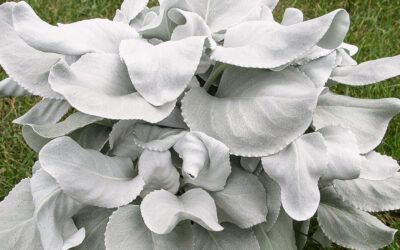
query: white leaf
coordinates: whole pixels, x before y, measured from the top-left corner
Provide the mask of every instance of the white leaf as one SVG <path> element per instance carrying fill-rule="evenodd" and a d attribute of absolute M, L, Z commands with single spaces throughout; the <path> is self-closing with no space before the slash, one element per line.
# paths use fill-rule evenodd
<path fill-rule="evenodd" d="M 78 245 L 82 242 L 85 236 L 85 229 L 78 230 L 72 220 L 72 216 L 81 209 L 83 205 L 64 194 L 58 183 L 47 173 L 42 169 L 35 173 L 30 182 L 35 210 L 33 217 L 36 221 L 37 227 L 40 234 L 43 247 L 45 249 L 51 250 L 56 249 L 68 249 Z"/>
<path fill-rule="evenodd" d="M 281 209 L 281 191 L 278 183 L 277 183 L 266 174 L 264 170 L 258 177 L 264 187 L 267 195 L 267 204 L 268 212 L 267 214 L 266 221 L 263 226 L 263 227 L 267 232 L 270 231 L 276 222 L 279 216 Z"/>
<path fill-rule="evenodd" d="M 114 125 L 111 132 L 109 136 L 111 138 L 109 139 L 110 149 L 109 154 L 114 156 L 127 157 L 131 158 L 133 162 L 138 158 L 140 154 L 143 150 L 135 144 L 134 133 L 134 128 L 137 121 L 135 120 L 121 120 Z"/>
<path fill-rule="evenodd" d="M 317 231 L 312 235 L 312 239 L 316 240 L 319 243 L 324 247 L 329 248 L 332 246 L 332 241 L 325 235 L 320 227 L 318 227 Z"/>
<path fill-rule="evenodd" d="M 12 2 L 5 3 L 0 6 L 0 64 L 8 75 L 22 87 L 31 93 L 46 98 L 55 98 L 62 99 L 62 96 L 52 90 L 48 82 L 48 76 L 51 68 L 61 57 L 60 55 L 45 53 L 36 50 L 26 44 L 18 35 L 14 30 L 12 18 L 12 8 L 17 4 Z"/>
<path fill-rule="evenodd" d="M 40 151 L 39 158 L 42 168 L 55 178 L 65 193 L 77 200 L 85 204 L 109 208 L 125 205 L 135 199 L 143 189 L 144 183 L 140 176 L 134 177 L 134 170 L 132 162 L 129 158 L 109 157 L 105 156 L 98 151 L 82 149 L 78 144 L 68 137 L 60 137 L 50 142 Z"/>
<path fill-rule="evenodd" d="M 358 249 L 376 249 L 385 247 L 393 241 L 396 230 L 389 228 L 376 218 L 368 213 L 360 211 L 344 204 L 334 192 L 334 190 L 329 189 L 324 191 L 322 200 L 318 210 L 318 222 L 324 233 L 330 240 L 344 247 Z"/>
<path fill-rule="evenodd" d="M 332 73 L 331 79 L 337 82 L 349 85 L 357 86 L 361 86 L 375 83 L 383 81 L 400 75 L 400 55 L 393 57 L 383 58 L 376 60 L 365 62 L 358 65 L 353 66 L 337 67 Z"/>
<path fill-rule="evenodd" d="M 19 97 L 29 95 L 31 95 L 32 94 L 20 86 L 17 82 L 10 78 L 8 78 L 1 81 L 0 82 L 0 98 L 3 97 Z"/>
<path fill-rule="evenodd" d="M 81 228 L 85 228 L 86 232 L 86 236 L 82 244 L 77 247 L 76 246 L 76 250 L 94 250 L 92 249 L 100 250 L 106 250 L 104 240 L 104 236 L 106 231 L 106 227 L 113 210 L 104 208 L 94 207 L 89 206 L 85 208 L 80 211 L 74 216 L 74 220 L 77 226 Z"/>
<path fill-rule="evenodd" d="M 222 191 L 210 193 L 214 200 L 218 208 L 219 222 L 230 222 L 235 224 L 241 228 L 249 228 L 255 225 L 266 221 L 266 217 L 268 212 L 267 205 L 267 198 L 265 190 L 263 186 L 259 181 L 257 177 L 236 167 L 232 169 L 232 173 L 227 182 L 226 186 Z"/>
<path fill-rule="evenodd" d="M 34 105 L 29 111 L 22 116 L 12 122 L 21 125 L 54 125 L 67 113 L 70 108 L 70 106 L 67 102 L 62 100 L 43 99 L 38 103 Z"/>
<path fill-rule="evenodd" d="M 284 14 L 281 24 L 287 26 L 288 26 L 296 24 L 303 22 L 304 18 L 302 11 L 296 8 L 286 8 Z"/>
<path fill-rule="evenodd" d="M 183 119 L 180 108 L 176 107 L 175 107 L 168 117 L 161 121 L 156 124 L 156 125 L 166 127 L 181 129 L 188 130 L 188 128 L 186 124 Z"/>
<path fill-rule="evenodd" d="M 22 127 L 22 135 L 26 144 L 33 150 L 36 152 L 39 152 L 43 147 L 45 145 L 50 141 L 51 141 L 51 139 L 42 137 L 37 134 L 33 129 L 31 126 L 26 125 Z"/>
<path fill-rule="evenodd" d="M 105 239 L 107 250 L 165 250 L 163 249 L 183 250 L 192 249 L 193 234 L 190 222 L 183 222 L 176 226 L 174 230 L 168 234 L 160 235 L 152 232 L 145 225 L 140 212 L 139 206 L 130 205 L 119 208 L 111 217 L 106 229 Z"/>
<path fill-rule="evenodd" d="M 29 179 L 25 179 L 15 186 L 9 194 L 0 204 L 0 249 L 36 250 L 43 249 L 40 238 L 39 232 L 36 226 L 35 219 L 33 218 L 35 209 L 32 196 Z"/>
<path fill-rule="evenodd" d="M 320 133 L 313 133 L 304 135 L 295 141 L 285 149 L 275 155 L 262 158 L 262 163 L 266 173 L 279 184 L 281 191 L 282 205 L 286 212 L 294 219 L 300 221 L 306 220 L 312 217 L 317 210 L 320 199 L 320 195 L 318 187 L 318 181 L 326 170 L 328 163 L 328 157 L 327 148 L 324 139 Z"/>
<path fill-rule="evenodd" d="M 362 158 L 359 153 L 358 144 L 356 139 L 354 135 L 349 129 L 338 126 L 328 126 L 317 131 L 323 135 L 327 147 L 328 157 L 329 161 L 327 170 L 322 177 L 323 180 L 335 180 L 333 179 L 348 180 L 358 178 L 360 174 Z"/>
<path fill-rule="evenodd" d="M 254 227 L 254 231 L 258 241 L 260 244 L 262 250 L 279 250 L 283 249 L 288 250 L 297 250 L 296 244 L 295 235 L 293 228 L 293 221 L 282 209 L 277 220 L 272 230 L 268 230 L 265 223 L 260 224 Z"/>
<path fill-rule="evenodd" d="M 155 152 L 144 150 L 140 157 L 138 161 L 139 174 L 144 180 L 145 184 L 144 188 L 141 193 L 141 196 L 144 197 L 151 192 L 155 190 L 163 189 L 170 192 L 174 194 L 179 190 L 180 184 L 179 180 L 180 176 L 177 170 L 173 164 L 171 158 L 171 154 L 169 151 L 159 152 Z"/>
<path fill-rule="evenodd" d="M 67 55 L 74 55 L 79 56 L 91 52 L 100 52 L 117 53 L 121 41 L 138 37 L 138 34 L 126 24 L 118 22 L 113 22 L 106 19 L 94 19 L 82 21 L 70 24 L 61 24 L 58 26 L 52 26 L 41 20 L 27 3 L 23 2 L 18 2 L 13 9 L 13 20 L 15 29 L 18 34 L 27 44 L 36 49 L 45 52 L 49 52 Z"/>
<path fill-rule="evenodd" d="M 179 40 L 187 38 L 193 36 L 202 36 L 211 37 L 212 35 L 210 28 L 207 25 L 202 17 L 195 13 L 181 10 L 182 9 L 171 9 L 168 13 L 169 18 L 178 26 L 173 31 L 171 36 L 171 40 Z"/>
<path fill-rule="evenodd" d="M 400 112 L 400 100 L 392 98 L 375 100 L 365 99 L 359 99 L 346 96 L 337 95 L 330 92 L 327 92 L 319 97 L 318 104 L 313 120 L 313 124 L 316 129 L 332 125 L 338 125 L 344 127 L 350 128 L 356 137 L 359 147 L 361 153 L 367 153 L 371 151 L 380 144 L 386 132 L 390 120 Z"/>
<path fill-rule="evenodd" d="M 145 17 L 149 21 L 144 21 L 142 25 L 139 25 L 138 31 L 143 37 L 148 39 L 152 38 L 156 38 L 165 41 L 171 40 L 171 36 L 173 31 L 176 26 L 177 25 L 168 18 L 168 13 L 172 8 L 176 8 L 184 10 L 188 10 L 188 6 L 186 1 L 178 0 L 161 0 L 159 6 L 148 13 Z M 156 15 L 154 17 L 154 11 Z"/>
<path fill-rule="evenodd" d="M 261 161 L 262 160 L 258 157 L 241 157 L 240 162 L 240 166 L 241 164 L 242 168 L 251 173 L 252 173 L 256 170 L 259 165 Z"/>
<path fill-rule="evenodd" d="M 133 133 L 133 137 L 136 144 L 138 146 L 141 148 L 153 151 L 157 151 L 160 152 L 168 150 L 173 147 L 178 140 L 185 136 L 187 132 L 180 129 L 177 129 L 161 127 L 149 124 L 138 123 L 134 126 Z"/>
<path fill-rule="evenodd" d="M 214 232 L 206 230 L 198 225 L 195 224 L 193 227 L 194 237 L 194 241 L 193 250 L 205 250 L 203 249 L 212 250 L 228 249 L 231 250 L 259 250 L 260 247 L 254 234 L 251 230 L 247 229 L 241 229 L 232 224 L 226 223 L 222 225 L 224 225 L 224 230 L 219 232 Z"/>
<path fill-rule="evenodd" d="M 128 23 L 136 17 L 147 5 L 149 1 L 147 0 L 124 0 L 121 6 L 121 12 L 126 16 Z"/>
<path fill-rule="evenodd" d="M 217 61 L 242 67 L 257 68 L 277 68 L 303 56 L 316 45 L 325 49 L 333 49 L 339 46 L 342 42 L 349 28 L 349 14 L 344 10 L 337 10 L 324 16 L 304 22 L 288 26 L 278 24 L 274 22 L 256 21 L 242 23 L 227 31 L 225 38 L 223 47 L 217 47 L 212 53 L 211 58 Z"/>
<path fill-rule="evenodd" d="M 151 122 L 157 122 L 167 117 L 174 107 L 175 103 L 169 103 L 161 107 L 155 107 L 147 102 L 135 91 L 125 66 L 117 54 L 95 53 L 82 56 L 79 61 L 75 63 L 70 67 L 64 62 L 60 62 L 54 66 L 50 74 L 49 81 L 53 89 L 63 95 L 73 107 L 82 112 L 91 115 L 112 119 L 142 119 Z"/>
<path fill-rule="evenodd" d="M 370 180 L 384 180 L 389 178 L 393 176 L 400 168 L 398 162 L 392 158 L 373 151 L 363 157 L 361 168 L 360 178 Z"/>
<path fill-rule="evenodd" d="M 213 199 L 206 191 L 199 189 L 192 189 L 183 194 L 182 196 L 178 197 L 165 190 L 161 190 L 155 191 L 147 195 L 143 200 L 141 204 L 141 212 L 146 226 L 152 231 L 159 234 L 166 234 L 171 232 L 180 221 L 187 220 L 191 220 L 211 231 L 220 231 L 224 229 L 218 222 L 216 207 Z"/>
<path fill-rule="evenodd" d="M 54 138 L 63 136 L 69 134 L 77 129 L 82 128 L 88 125 L 96 122 L 102 120 L 102 118 L 97 117 L 84 114 L 80 112 L 76 112 L 67 117 L 65 120 L 56 124 L 44 125 L 33 125 L 32 127 L 35 132 L 39 135 L 45 138 Z"/>
<path fill-rule="evenodd" d="M 186 1 L 189 6 L 189 11 L 196 13 L 202 17 L 208 25 L 214 34 L 215 33 L 225 30 L 229 28 L 239 24 L 245 21 L 248 16 L 256 9 L 260 7 L 262 3 L 262 0 L 199 0 L 195 1 L 191 0 Z"/>
<path fill-rule="evenodd" d="M 400 173 L 396 173 L 391 177 L 384 180 L 369 180 L 360 178 L 352 180 L 344 181 L 334 180 L 334 187 L 340 197 L 346 202 L 352 206 L 364 211 L 373 212 L 377 212 L 395 210 L 400 209 Z"/>
<path fill-rule="evenodd" d="M 249 157 L 259 157 L 277 153 L 306 131 L 311 122 L 313 110 L 315 109 L 317 96 L 319 92 L 314 85 L 304 74 L 293 68 L 278 72 L 231 67 L 225 70 L 222 79 L 215 97 L 208 94 L 203 88 L 193 88 L 187 93 L 182 101 L 182 115 L 192 131 L 200 131 L 220 141 L 229 147 L 231 154 Z"/>
<path fill-rule="evenodd" d="M 91 149 L 99 151 L 101 151 L 107 142 L 109 137 L 110 131 L 111 130 L 109 127 L 98 124 L 94 123 L 96 124 L 91 124 L 72 133 L 69 136 L 75 140 L 82 147 L 87 149 Z"/>
<path fill-rule="evenodd" d="M 228 178 L 231 172 L 231 168 L 229 156 L 229 149 L 224 144 L 219 141 L 200 132 L 189 132 L 173 146 L 175 150 L 178 153 L 180 158 L 183 159 L 182 173 L 186 183 L 190 183 L 210 191 L 219 191 L 223 189 Z"/>
<path fill-rule="evenodd" d="M 120 52 L 121 56 L 125 62 L 131 79 L 137 91 L 150 103 L 156 106 L 162 106 L 177 99 L 185 89 L 194 75 L 199 64 L 203 49 L 205 37 L 192 37 L 180 40 L 164 42 L 158 45 L 154 46 L 145 40 L 134 39 L 121 42 Z"/>
<path fill-rule="evenodd" d="M 279 0 L 263 0 L 262 2 L 269 8 L 272 10 L 274 10 L 277 5 L 279 2 Z"/>
<path fill-rule="evenodd" d="M 321 88 L 325 86 L 325 84 L 328 80 L 335 66 L 336 62 L 336 52 L 333 52 L 327 56 L 319 58 L 301 66 L 300 69 L 302 71 L 312 80 L 315 85 L 316 88 Z"/>
<path fill-rule="evenodd" d="M 300 250 L 304 248 L 308 240 L 308 236 L 310 225 L 310 220 L 305 220 L 307 221 L 293 221 L 293 229 L 295 233 L 296 243 L 297 249 L 301 249 Z"/>

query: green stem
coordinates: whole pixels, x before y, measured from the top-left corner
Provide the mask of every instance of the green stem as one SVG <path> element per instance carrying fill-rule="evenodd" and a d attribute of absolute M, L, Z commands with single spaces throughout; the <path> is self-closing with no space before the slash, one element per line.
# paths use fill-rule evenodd
<path fill-rule="evenodd" d="M 215 82 L 222 73 L 228 66 L 228 64 L 224 64 L 224 63 L 217 62 L 212 71 L 209 77 L 203 87 L 207 92 L 209 89 Z"/>

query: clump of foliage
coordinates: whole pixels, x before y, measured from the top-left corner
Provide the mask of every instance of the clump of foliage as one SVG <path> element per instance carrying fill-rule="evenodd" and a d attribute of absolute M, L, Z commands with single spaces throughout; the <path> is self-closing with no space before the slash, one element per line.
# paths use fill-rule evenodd
<path fill-rule="evenodd" d="M 301 10 L 288 8 L 281 23 L 274 21 L 272 12 L 278 1 L 270 0 L 163 0 L 158 7 L 146 8 L 147 0 L 125 0 L 113 20 L 95 19 L 53 26 L 43 22 L 25 2 L 0 4 L 0 63 L 10 77 L 0 83 L 0 96 L 36 95 L 44 98 L 24 115 L 13 122 L 23 126 L 23 136 L 29 146 L 39 153 L 39 159 L 32 168 L 33 176 L 20 182 L 0 204 L 0 249 L 183 249 L 302 249 L 306 243 L 311 218 L 317 214 L 319 228 L 311 237 L 325 247 L 333 243 L 354 249 L 376 249 L 390 244 L 396 232 L 368 213 L 400 209 L 400 182 L 399 165 L 395 160 L 374 151 L 383 138 L 390 120 L 400 112 L 400 100 L 392 98 L 375 100 L 361 99 L 334 94 L 328 88 L 338 83 L 361 87 L 400 75 L 400 56 L 380 59 L 359 64 L 352 58 L 357 52 L 357 47 L 343 42 L 350 25 L 349 13 L 341 9 L 305 22 Z"/>

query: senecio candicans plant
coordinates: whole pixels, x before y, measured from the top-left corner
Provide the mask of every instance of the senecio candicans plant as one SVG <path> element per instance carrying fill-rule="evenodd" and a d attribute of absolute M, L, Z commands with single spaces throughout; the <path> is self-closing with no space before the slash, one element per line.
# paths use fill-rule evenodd
<path fill-rule="evenodd" d="M 1 83 L 1 96 L 37 95 L 44 98 L 24 115 L 13 122 L 23 126 L 23 135 L 28 145 L 40 154 L 31 178 L 23 179 L 0 204 L 0 249 L 100 249 L 115 250 L 136 249 L 179 250 L 202 249 L 251 250 L 262 249 L 287 250 L 303 248 L 309 235 L 324 246 L 333 243 L 354 249 L 375 249 L 389 245 L 396 232 L 368 213 L 400 209 L 400 180 L 399 165 L 395 160 L 374 151 L 384 136 L 390 120 L 400 112 L 400 99 L 365 100 L 336 94 L 328 89 L 337 83 L 360 87 L 400 75 L 400 56 L 380 59 L 359 64 L 352 58 L 358 47 L 343 42 L 350 25 L 349 14 L 342 9 L 305 22 L 301 10 L 290 8 L 286 10 L 282 23 L 274 21 L 272 13 L 277 0 L 160 0 L 160 6 L 147 8 L 147 0 L 125 0 L 113 21 L 105 19 L 92 19 L 69 24 L 50 25 L 41 20 L 26 2 L 8 2 L 0 5 L 0 63 L 10 77 Z M 319 229 L 309 232 L 310 219 L 316 216 Z"/>

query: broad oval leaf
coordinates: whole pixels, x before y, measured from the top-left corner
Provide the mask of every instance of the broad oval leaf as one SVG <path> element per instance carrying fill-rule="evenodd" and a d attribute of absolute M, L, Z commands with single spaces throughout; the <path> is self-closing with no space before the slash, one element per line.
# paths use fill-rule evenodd
<path fill-rule="evenodd" d="M 187 11 L 184 11 L 180 9 L 171 9 L 168 13 L 169 18 L 178 25 L 173 31 L 171 36 L 171 40 L 179 40 L 187 38 L 193 36 L 202 36 L 211 37 L 212 35 L 211 31 L 209 27 L 202 18 L 202 17 L 195 13 Z"/>
<path fill-rule="evenodd" d="M 311 61 L 306 64 L 301 66 L 300 69 L 302 71 L 312 80 L 315 85 L 316 88 L 320 88 L 324 87 L 328 80 L 332 72 L 332 71 L 336 65 L 336 52 L 333 52 L 328 55 Z"/>
<path fill-rule="evenodd" d="M 200 131 L 220 141 L 229 147 L 231 154 L 249 157 L 260 157 L 277 153 L 302 134 L 310 125 L 313 111 L 316 105 L 317 97 L 320 91 L 315 88 L 313 83 L 301 72 L 293 68 L 278 72 L 273 72 L 262 70 L 231 67 L 225 71 L 215 97 L 208 94 L 203 88 L 193 88 L 187 93 L 182 101 L 182 114 L 189 127 L 194 131 Z"/>
<path fill-rule="evenodd" d="M 303 56 L 312 49 L 316 45 L 325 49 L 333 49 L 338 47 L 342 42 L 349 28 L 350 21 L 348 13 L 343 10 L 337 10 L 318 18 L 288 26 L 283 25 L 273 22 L 255 21 L 242 23 L 227 31 L 225 38 L 223 47 L 219 46 L 212 53 L 211 58 L 217 61 L 242 67 L 253 68 L 276 68 L 287 64 Z"/>
<path fill-rule="evenodd" d="M 150 0 L 124 0 L 121 5 L 121 11 L 125 16 L 127 20 L 127 24 L 128 23 L 136 17 L 147 5 L 149 1 Z"/>
<path fill-rule="evenodd" d="M 27 91 L 27 90 L 23 88 L 15 81 L 10 78 L 8 78 L 1 81 L 0 82 L 0 98 L 3 97 L 19 97 L 29 95 L 31 95 L 31 93 Z"/>
<path fill-rule="evenodd" d="M 45 138 L 54 138 L 63 136 L 86 126 L 102 120 L 103 118 L 93 116 L 84 114 L 80 112 L 76 112 L 67 117 L 65 120 L 56 124 L 46 125 L 33 125 L 32 127 L 35 132 L 39 135 Z"/>
<path fill-rule="evenodd" d="M 188 0 L 186 1 L 189 6 L 189 10 L 198 14 L 203 18 L 208 25 L 214 34 L 215 33 L 225 30 L 229 28 L 239 24 L 245 21 L 251 13 L 261 6 L 263 0 L 196 0 Z"/>
<path fill-rule="evenodd" d="M 106 246 L 108 250 L 165 250 L 163 249 L 186 250 L 192 248 L 193 236 L 191 225 L 188 221 L 180 223 L 172 232 L 163 235 L 157 234 L 149 230 L 146 226 L 141 215 L 139 206 L 131 205 L 121 207 L 113 213 L 107 226 L 105 237 Z"/>
<path fill-rule="evenodd" d="M 50 74 L 49 81 L 53 89 L 63 95 L 73 107 L 82 112 L 91 115 L 112 119 L 142 119 L 151 122 L 159 122 L 169 115 L 175 106 L 175 102 L 169 103 L 160 107 L 156 107 L 150 104 L 139 94 L 135 91 L 125 66 L 117 54 L 97 53 L 83 55 L 76 63 L 71 66 L 62 61 L 55 65 Z"/>
<path fill-rule="evenodd" d="M 155 152 L 144 150 L 140 157 L 138 161 L 139 175 L 144 179 L 145 185 L 141 193 L 141 196 L 144 197 L 149 193 L 155 190 L 163 189 L 170 192 L 174 194 L 179 190 L 180 184 L 179 180 L 180 176 L 177 170 L 173 164 L 171 158 L 171 154 L 169 151 L 159 152 Z"/>
<path fill-rule="evenodd" d="M 296 24 L 303 22 L 304 18 L 302 11 L 296 8 L 287 8 L 286 10 L 285 8 L 284 16 L 283 16 L 281 24 L 287 26 L 293 25 Z"/>
<path fill-rule="evenodd" d="M 57 180 L 64 192 L 75 199 L 85 204 L 109 208 L 117 207 L 127 204 L 133 200 L 139 195 L 143 188 L 144 184 L 142 177 L 134 175 L 134 170 L 132 162 L 129 158 L 112 157 L 108 157 L 95 150 L 84 149 L 69 137 L 60 137 L 47 144 L 39 153 L 39 160 L 42 167 L 46 171 Z"/>
<path fill-rule="evenodd" d="M 400 112 L 400 100 L 393 98 L 373 100 L 365 99 L 360 99 L 344 96 L 334 94 L 328 91 L 319 97 L 317 109 L 316 109 L 313 120 L 313 124 L 316 129 L 332 125 L 337 125 L 351 129 L 355 136 L 358 142 L 360 153 L 368 153 L 379 145 L 385 134 L 389 123 L 392 118 Z"/>
<path fill-rule="evenodd" d="M 297 250 L 296 243 L 295 234 L 293 226 L 293 221 L 282 209 L 277 220 L 273 227 L 269 230 L 265 223 L 260 224 L 254 227 L 253 230 L 254 231 L 261 248 L 261 250 L 279 250 L 283 249 L 288 250 Z"/>
<path fill-rule="evenodd" d="M 361 211 L 344 204 L 331 188 L 328 188 L 323 191 L 323 198 L 318 209 L 318 222 L 324 233 L 330 240 L 344 247 L 358 249 L 375 249 L 382 248 L 391 243 L 397 230 L 389 228 L 376 218 L 368 213 Z"/>
<path fill-rule="evenodd" d="M 70 24 L 61 24 L 58 26 L 52 26 L 41 20 L 27 3 L 23 2 L 18 2 L 13 9 L 13 21 L 15 29 L 20 37 L 28 44 L 32 47 L 40 51 L 68 55 L 75 55 L 77 56 L 92 52 L 100 52 L 117 53 L 121 41 L 138 37 L 137 32 L 130 28 L 129 25 L 118 22 L 113 22 L 106 19 L 94 19 L 77 22 Z"/>
<path fill-rule="evenodd" d="M 43 99 L 36 104 L 27 112 L 22 116 L 12 122 L 21 125 L 53 125 L 57 123 L 68 111 L 71 107 L 66 101 L 62 100 Z"/>
<path fill-rule="evenodd" d="M 194 240 L 193 246 L 193 250 L 204 250 L 202 249 L 213 250 L 225 249 L 236 250 L 259 250 L 260 247 L 254 234 L 251 230 L 247 229 L 241 229 L 234 225 L 229 223 L 223 223 L 224 230 L 219 232 L 215 232 L 209 231 L 203 228 L 196 224 L 193 226 Z"/>
<path fill-rule="evenodd" d="M 320 133 L 313 133 L 304 135 L 295 141 L 285 149 L 275 155 L 262 158 L 263 167 L 266 173 L 279 184 L 281 191 L 282 205 L 286 212 L 294 219 L 300 221 L 306 220 L 312 217 L 318 208 L 320 197 L 318 182 L 320 178 L 326 171 L 328 164 L 328 157 L 327 148 L 324 139 Z"/>
<path fill-rule="evenodd" d="M 201 132 L 189 132 L 173 146 L 175 150 L 183 161 L 182 172 L 185 182 L 210 191 L 218 191 L 223 189 L 228 178 L 231 172 L 231 168 L 229 156 L 229 149 L 221 142 Z"/>
<path fill-rule="evenodd" d="M 173 147 L 182 137 L 184 137 L 187 132 L 180 129 L 162 127 L 150 124 L 140 123 L 136 123 L 133 129 L 133 136 L 135 144 L 140 148 L 155 151 L 161 152 L 166 151 Z"/>
<path fill-rule="evenodd" d="M 352 206 L 364 211 L 371 212 L 377 212 L 395 210 L 400 209 L 400 191 L 399 187 L 400 183 L 400 173 L 396 173 L 391 177 L 384 180 L 369 180 L 360 178 L 352 180 L 344 181 L 334 180 L 334 187 L 338 194 L 344 201 Z"/>
<path fill-rule="evenodd" d="M 360 174 L 362 159 L 361 155 L 359 153 L 358 143 L 353 133 L 348 129 L 338 126 L 328 126 L 330 127 L 325 127 L 317 131 L 324 137 L 327 148 L 329 162 L 326 171 L 322 177 L 323 180 L 328 181 L 336 179 L 344 180 L 348 180 L 358 178 Z"/>
<path fill-rule="evenodd" d="M 85 228 L 86 234 L 84 241 L 74 249 L 79 250 L 94 250 L 92 249 L 101 250 L 106 250 L 105 246 L 104 239 L 106 228 L 109 218 L 113 212 L 113 209 L 108 209 L 97 207 L 88 206 L 80 211 L 74 216 L 74 220 L 77 226 L 81 228 Z"/>
<path fill-rule="evenodd" d="M 267 197 L 267 205 L 268 211 L 266 219 L 266 222 L 263 223 L 263 227 L 267 232 L 270 231 L 275 224 L 280 214 L 281 208 L 281 190 L 278 183 L 277 183 L 263 171 L 262 171 L 260 175 L 258 177 L 265 189 Z"/>
<path fill-rule="evenodd" d="M 53 249 L 68 249 L 81 244 L 85 236 L 85 229 L 78 230 L 71 217 L 83 207 L 83 205 L 65 194 L 56 180 L 42 169 L 40 168 L 30 180 L 31 185 L 31 189 L 35 211 L 32 219 L 36 220 L 36 224 L 41 237 L 42 244 L 44 249 L 52 250 Z"/>
<path fill-rule="evenodd" d="M 259 165 L 261 161 L 261 158 L 257 157 L 241 157 L 240 162 L 241 167 L 247 171 L 251 173 L 252 173 L 256 170 Z"/>
<path fill-rule="evenodd" d="M 110 149 L 108 153 L 110 155 L 124 157 L 128 157 L 135 161 L 139 156 L 143 150 L 143 149 L 139 147 L 135 144 L 134 135 L 133 130 L 134 132 L 134 127 L 137 122 L 136 120 L 122 120 L 116 123 L 115 123 L 109 136 L 109 141 Z"/>
<path fill-rule="evenodd" d="M 43 249 L 39 232 L 36 226 L 35 220 L 33 218 L 35 207 L 34 207 L 30 184 L 30 179 L 24 179 L 12 189 L 8 196 L 0 203 L 0 249 L 19 249 L 24 250 L 39 249 Z"/>
<path fill-rule="evenodd" d="M 167 41 L 155 46 L 142 39 L 135 39 L 123 41 L 120 47 L 120 54 L 127 66 L 130 78 L 139 94 L 151 104 L 157 106 L 165 105 L 177 99 L 185 89 L 194 75 L 199 64 L 203 49 L 205 37 L 191 37 L 176 41 Z"/>
<path fill-rule="evenodd" d="M 361 86 L 375 83 L 383 81 L 400 75 L 400 55 L 392 57 L 383 58 L 376 60 L 365 62 L 358 65 L 338 67 L 332 72 L 330 79 L 337 82 L 349 85 L 357 86 Z"/>
<path fill-rule="evenodd" d="M 143 218 L 146 225 L 150 230 L 158 234 L 167 234 L 171 232 L 180 221 L 187 220 L 191 220 L 199 224 L 208 230 L 213 231 L 219 231 L 224 230 L 222 226 L 218 224 L 217 211 L 214 201 L 210 195 L 205 191 L 201 189 L 192 189 L 183 194 L 182 196 L 178 197 L 165 190 L 161 190 L 155 191 L 147 195 L 143 200 L 140 207 Z"/>
<path fill-rule="evenodd" d="M 249 228 L 255 225 L 266 221 L 266 217 L 268 212 L 267 205 L 267 198 L 265 190 L 263 186 L 260 182 L 257 177 L 238 168 L 239 167 L 234 167 L 225 187 L 222 191 L 214 192 L 210 193 L 214 200 L 218 208 L 218 212 L 219 222 L 228 222 L 233 223 L 242 228 Z"/>
<path fill-rule="evenodd" d="M 384 180 L 394 176 L 394 175 L 400 168 L 398 162 L 392 158 L 373 151 L 364 156 L 362 161 L 360 178 L 370 180 Z"/>
<path fill-rule="evenodd" d="M 52 90 L 48 82 L 48 76 L 51 68 L 61 57 L 60 55 L 45 53 L 35 50 L 24 42 L 15 31 L 12 18 L 12 9 L 17 3 L 9 2 L 1 5 L 0 8 L 0 64 L 6 73 L 22 87 L 31 93 L 46 98 L 53 98 L 62 99 L 62 96 Z"/>

